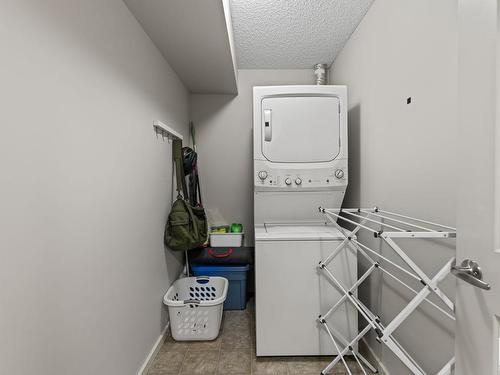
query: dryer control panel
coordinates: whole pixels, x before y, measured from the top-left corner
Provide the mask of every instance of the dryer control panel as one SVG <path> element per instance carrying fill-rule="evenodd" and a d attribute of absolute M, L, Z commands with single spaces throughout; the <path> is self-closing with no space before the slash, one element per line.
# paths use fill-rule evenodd
<path fill-rule="evenodd" d="M 286 190 L 296 190 L 300 189 L 305 190 L 336 190 L 340 188 L 345 188 L 347 184 L 347 161 L 343 160 L 339 160 L 335 165 L 326 168 L 306 169 L 299 169 L 275 168 L 271 167 L 265 162 L 255 161 L 254 176 L 254 185 L 256 189 L 262 191 L 277 190 L 281 191 Z"/>

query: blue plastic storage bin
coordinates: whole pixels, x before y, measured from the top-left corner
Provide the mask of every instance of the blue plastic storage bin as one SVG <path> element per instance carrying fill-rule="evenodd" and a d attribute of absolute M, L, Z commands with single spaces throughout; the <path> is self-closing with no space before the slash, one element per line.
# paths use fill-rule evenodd
<path fill-rule="evenodd" d="M 247 296 L 247 277 L 250 267 L 249 265 L 241 266 L 231 266 L 209 265 L 192 265 L 192 270 L 195 276 L 216 276 L 225 277 L 229 282 L 227 297 L 224 303 L 224 310 L 242 310 L 246 308 Z"/>

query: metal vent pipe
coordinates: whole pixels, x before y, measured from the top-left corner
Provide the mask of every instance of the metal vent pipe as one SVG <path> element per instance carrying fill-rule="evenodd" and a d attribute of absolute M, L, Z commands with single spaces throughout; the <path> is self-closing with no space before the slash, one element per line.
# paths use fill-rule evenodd
<path fill-rule="evenodd" d="M 328 76 L 327 75 L 328 71 L 327 64 L 319 63 L 314 65 L 314 73 L 316 77 L 316 85 L 326 85 L 328 80 Z"/>

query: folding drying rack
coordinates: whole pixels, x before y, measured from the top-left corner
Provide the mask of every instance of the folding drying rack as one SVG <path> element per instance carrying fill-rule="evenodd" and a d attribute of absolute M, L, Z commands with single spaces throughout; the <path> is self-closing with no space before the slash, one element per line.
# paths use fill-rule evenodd
<path fill-rule="evenodd" d="M 348 374 L 353 375 L 344 358 L 346 354 L 351 353 L 363 374 L 367 375 L 361 361 L 374 373 L 378 371 L 358 351 L 358 342 L 373 329 L 377 336 L 377 341 L 387 346 L 407 367 L 415 375 L 428 375 L 394 337 L 392 333 L 425 301 L 450 319 L 455 320 L 453 303 L 440 288 L 438 284 L 448 275 L 455 261 L 455 257 L 450 258 L 434 276 L 428 276 L 401 248 L 393 239 L 447 239 L 456 237 L 456 229 L 451 227 L 383 210 L 377 207 L 369 209 L 330 209 L 318 208 L 334 226 L 338 228 L 344 239 L 328 257 L 319 263 L 319 268 L 341 293 L 342 297 L 324 315 L 319 315 L 318 320 L 326 330 L 338 354 L 333 361 L 324 368 L 321 374 L 326 375 L 337 363 L 342 362 Z M 371 311 L 357 296 L 357 290 L 361 283 L 369 277 L 376 269 L 396 281 L 416 295 L 387 325 L 382 323 L 380 317 Z M 354 249 L 369 262 L 370 266 L 352 286 L 343 286 L 328 267 L 331 261 L 343 250 L 350 250 Z M 368 324 L 352 339 L 344 338 L 326 319 L 345 301 L 351 302 Z M 355 234 L 362 230 L 367 231 L 386 243 L 406 265 L 408 269 L 401 266 L 381 254 L 358 241 Z M 399 271 L 421 283 L 423 287 L 417 291 L 388 270 L 386 265 Z M 456 358 L 452 357 L 436 375 L 450 375 Z M 427 298 L 433 292 L 443 303 L 445 307 L 441 307 Z M 352 231 L 340 226 L 336 221 L 343 221 L 355 227 Z M 346 346 L 342 350 L 339 346 L 339 342 Z M 376 224 L 377 230 L 369 226 Z"/>

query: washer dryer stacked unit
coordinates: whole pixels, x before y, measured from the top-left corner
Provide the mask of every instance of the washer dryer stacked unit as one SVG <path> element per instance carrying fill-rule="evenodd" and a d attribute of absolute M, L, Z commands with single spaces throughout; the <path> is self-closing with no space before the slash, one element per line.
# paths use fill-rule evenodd
<path fill-rule="evenodd" d="M 347 90 L 345 86 L 272 86 L 254 88 L 254 200 L 256 275 L 256 350 L 258 356 L 319 355 L 336 354 L 326 333 L 316 322 L 316 317 L 334 304 L 342 296 L 317 269 L 318 262 L 329 254 L 342 239 L 336 228 L 326 225 L 317 207 L 340 207 L 346 190 L 348 174 L 347 141 Z M 357 280 L 356 253 L 341 253 L 331 266 L 345 286 L 351 285 Z M 335 323 L 335 327 L 343 327 L 341 334 L 351 339 L 357 334 L 357 314 L 354 308 L 346 304 L 330 317 Z"/>

